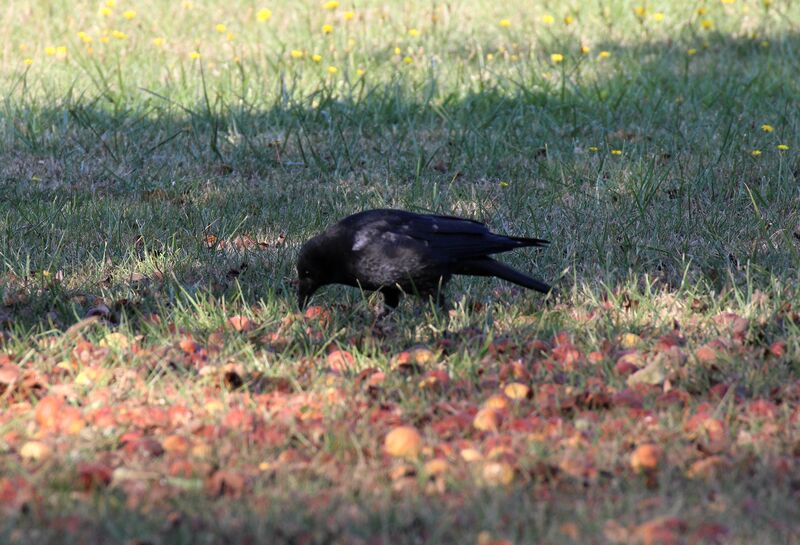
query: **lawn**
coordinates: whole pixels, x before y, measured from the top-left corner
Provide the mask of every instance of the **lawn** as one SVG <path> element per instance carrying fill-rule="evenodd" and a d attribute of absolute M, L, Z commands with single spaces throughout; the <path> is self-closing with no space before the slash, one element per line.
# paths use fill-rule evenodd
<path fill-rule="evenodd" d="M 800 4 L 791 0 L 625 1 L 311 1 L 7 0 L 0 9 L 0 272 L 0 542 L 140 545 L 264 543 L 309 544 L 800 544 L 800 194 Z M 550 239 L 548 249 L 516 251 L 503 259 L 560 288 L 553 299 L 492 279 L 460 278 L 449 285 L 450 312 L 410 297 L 389 317 L 375 318 L 379 297 L 336 286 L 321 290 L 303 314 L 296 307 L 294 260 L 300 243 L 341 217 L 374 206 L 452 214 L 485 221 L 495 232 Z"/>

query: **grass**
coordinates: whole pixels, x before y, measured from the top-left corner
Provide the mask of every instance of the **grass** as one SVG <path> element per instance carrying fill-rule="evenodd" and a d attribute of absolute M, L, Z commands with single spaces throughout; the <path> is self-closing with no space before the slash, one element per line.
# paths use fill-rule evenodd
<path fill-rule="evenodd" d="M 797 111 L 800 8 L 790 1 L 666 2 L 638 11 L 631 2 L 387 2 L 325 9 L 317 2 L 259 6 L 249 2 L 12 2 L 0 12 L 5 41 L 0 51 L 0 237 L 3 359 L 0 375 L 0 540 L 9 543 L 216 543 L 220 542 L 389 543 L 798 543 L 798 279 L 800 115 Z M 506 260 L 562 288 L 555 302 L 486 279 L 458 279 L 449 288 L 457 307 L 447 315 L 421 302 L 405 302 L 390 318 L 376 323 L 366 294 L 332 286 L 315 297 L 318 316 L 296 313 L 293 262 L 299 244 L 326 225 L 354 211 L 380 206 L 458 214 L 486 221 L 494 230 L 553 240 L 547 251 L 510 254 Z M 423 448 L 406 459 L 383 452 L 386 432 L 403 423 L 419 430 Z M 489 407 L 500 421 L 496 429 L 476 429 L 476 411 Z M 531 387 L 530 398 L 503 395 L 509 382 Z M 257 20 L 261 8 L 273 10 L 268 21 Z"/>

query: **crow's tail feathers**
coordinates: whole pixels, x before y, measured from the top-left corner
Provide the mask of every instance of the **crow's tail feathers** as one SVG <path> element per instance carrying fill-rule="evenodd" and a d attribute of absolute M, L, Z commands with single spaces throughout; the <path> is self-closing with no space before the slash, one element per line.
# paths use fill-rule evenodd
<path fill-rule="evenodd" d="M 550 241 L 542 239 L 535 238 L 519 237 L 506 237 L 518 243 L 520 247 L 544 247 L 550 244 Z"/>
<path fill-rule="evenodd" d="M 500 278 L 521 286 L 530 289 L 543 293 L 549 293 L 555 291 L 553 287 L 543 282 L 522 273 L 500 262 L 488 258 L 486 259 L 470 261 L 464 264 L 459 272 L 463 274 L 479 276 L 492 276 Z M 536 239 L 522 239 L 525 240 L 538 240 Z"/>

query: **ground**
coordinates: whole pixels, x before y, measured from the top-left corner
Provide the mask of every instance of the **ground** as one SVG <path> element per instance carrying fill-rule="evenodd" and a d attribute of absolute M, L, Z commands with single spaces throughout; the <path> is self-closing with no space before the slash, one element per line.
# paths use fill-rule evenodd
<path fill-rule="evenodd" d="M 421 2 L 82 1 L 10 2 L 0 11 L 2 104 L 0 116 L 0 326 L 0 540 L 4 543 L 474 543 L 479 545 L 589 543 L 691 544 L 800 543 L 800 297 L 798 293 L 800 218 L 799 4 L 786 0 L 716 0 L 704 2 Z M 516 251 L 503 259 L 560 288 L 551 300 L 493 279 L 459 279 L 449 285 L 452 312 L 410 298 L 387 318 L 375 319 L 376 299 L 351 288 L 326 287 L 303 314 L 296 309 L 294 258 L 301 242 L 348 213 L 382 206 L 460 215 L 487 222 L 495 232 L 550 239 L 549 249 Z"/>

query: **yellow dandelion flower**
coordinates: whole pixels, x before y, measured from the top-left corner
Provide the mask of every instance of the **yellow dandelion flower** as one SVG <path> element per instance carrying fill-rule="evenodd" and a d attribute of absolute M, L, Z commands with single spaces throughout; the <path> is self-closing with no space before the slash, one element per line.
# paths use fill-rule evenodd
<path fill-rule="evenodd" d="M 734 4 L 736 0 L 720 0 L 722 4 L 728 5 L 733 4 Z"/>
<path fill-rule="evenodd" d="M 112 15 L 112 11 L 110 8 L 106 7 L 102 7 L 99 9 L 99 13 L 101 16 L 108 17 Z"/>
<path fill-rule="evenodd" d="M 165 39 L 160 37 L 157 37 L 152 39 L 152 44 L 157 47 L 163 47 L 165 43 Z"/>
<path fill-rule="evenodd" d="M 30 58 L 27 58 L 23 59 L 23 64 L 27 66 L 28 66 L 32 65 L 34 61 Z M 787 148 L 788 150 L 788 147 Z"/>
<path fill-rule="evenodd" d="M 122 13 L 123 18 L 127 20 L 131 20 L 135 18 L 137 13 L 133 10 L 127 10 Z"/>
<path fill-rule="evenodd" d="M 790 149 L 788 145 L 784 144 L 778 144 L 777 147 L 778 150 L 783 151 L 787 151 Z M 28 58 L 27 60 L 29 60 Z"/>
<path fill-rule="evenodd" d="M 412 28 L 407 31 L 407 34 L 412 37 L 416 37 L 419 36 L 419 30 L 415 28 Z"/>
<path fill-rule="evenodd" d="M 761 128 L 762 131 L 766 133 L 770 133 L 774 131 L 774 127 L 769 124 L 762 124 L 760 128 Z"/>
<path fill-rule="evenodd" d="M 105 5 L 110 8 L 112 8 L 116 6 L 116 0 L 106 0 Z"/>
<path fill-rule="evenodd" d="M 505 181 L 500 181 L 499 183 L 500 187 L 506 188 L 504 187 L 509 187 L 509 182 Z"/>
<path fill-rule="evenodd" d="M 555 23 L 555 19 L 552 15 L 546 14 L 541 17 L 542 24 L 551 25 Z"/>
<path fill-rule="evenodd" d="M 313 54 L 311 58 L 313 62 L 318 63 L 320 63 L 322 59 L 322 56 L 318 54 Z"/>
<path fill-rule="evenodd" d="M 291 50 L 290 54 L 292 58 L 297 59 L 301 59 L 304 55 L 303 51 L 299 50 Z"/>
<path fill-rule="evenodd" d="M 326 2 L 321 6 L 325 9 L 329 10 L 333 10 L 339 7 L 340 3 L 335 0 L 331 0 Z"/>
<path fill-rule="evenodd" d="M 201 58 L 201 54 L 197 51 L 194 51 L 190 52 L 189 56 L 191 60 L 196 60 Z"/>
<path fill-rule="evenodd" d="M 103 35 L 99 39 L 101 43 L 105 44 L 109 43 L 110 39 L 111 38 L 107 35 Z"/>
<path fill-rule="evenodd" d="M 228 32 L 226 36 L 226 40 L 230 42 L 235 41 L 236 37 L 236 36 L 234 33 Z"/>
<path fill-rule="evenodd" d="M 580 50 L 581 53 L 585 55 L 586 54 L 588 54 L 591 50 L 591 48 L 589 46 L 585 45 L 581 45 Z"/>
<path fill-rule="evenodd" d="M 665 14 L 662 12 L 657 12 L 652 15 L 653 20 L 656 22 L 662 22 L 665 18 Z"/>
<path fill-rule="evenodd" d="M 58 57 L 62 57 L 62 58 L 67 56 L 68 51 L 66 46 L 59 46 L 55 48 L 55 55 Z"/>
<path fill-rule="evenodd" d="M 760 46 L 763 48 L 766 48 L 770 46 L 769 41 L 765 40 L 763 40 L 760 42 Z"/>
<path fill-rule="evenodd" d="M 508 19 L 501 19 L 499 22 L 499 26 L 505 28 L 507 28 L 511 26 L 511 21 Z"/>
<path fill-rule="evenodd" d="M 413 61 L 412 57 L 408 56 L 407 56 L 403 58 L 403 63 L 408 64 L 412 64 L 413 62 Z"/>
<path fill-rule="evenodd" d="M 356 15 L 354 11 L 344 11 L 342 14 L 343 19 L 346 21 L 350 21 L 354 19 Z"/>
<path fill-rule="evenodd" d="M 128 38 L 128 36 L 126 33 L 116 30 L 112 30 L 111 35 L 114 38 L 120 40 L 124 40 Z"/>
<path fill-rule="evenodd" d="M 323 34 L 329 34 L 333 32 L 333 26 L 329 24 L 325 24 L 322 26 L 322 30 Z"/>
<path fill-rule="evenodd" d="M 757 149 L 755 149 L 750 152 L 751 156 L 755 157 L 759 157 L 762 153 L 761 150 Z"/>
<path fill-rule="evenodd" d="M 397 47 L 395 47 L 394 50 L 394 54 L 396 55 L 400 55 L 402 51 L 401 48 Z"/>
<path fill-rule="evenodd" d="M 610 57 L 611 55 L 612 54 L 608 51 L 604 50 L 599 53 L 598 56 L 599 59 L 605 59 Z"/>
<path fill-rule="evenodd" d="M 706 7 L 699 7 L 696 11 L 697 15 L 704 16 L 708 11 Z"/>
<path fill-rule="evenodd" d="M 256 13 L 256 17 L 257 21 L 263 23 L 268 21 L 272 16 L 272 11 L 266 8 L 262 8 Z"/>
<path fill-rule="evenodd" d="M 571 25 L 575 20 L 573 16 L 571 15 L 566 15 L 563 19 L 564 23 L 567 25 Z"/>
<path fill-rule="evenodd" d="M 712 21 L 708 19 L 704 19 L 701 23 L 701 27 L 704 29 L 708 30 L 712 29 L 714 25 L 713 21 Z"/>
<path fill-rule="evenodd" d="M 490 62 L 494 59 L 494 55 L 491 53 L 487 53 L 486 55 L 486 59 L 489 63 Z"/>
<path fill-rule="evenodd" d="M 621 156 L 623 152 L 621 151 L 623 150 L 616 149 L 612 149 L 610 153 L 615 156 Z"/>
<path fill-rule="evenodd" d="M 328 66 L 327 68 L 327 72 L 332 75 L 337 73 L 338 72 L 338 68 L 334 66 Z"/>
<path fill-rule="evenodd" d="M 190 10 L 193 9 L 194 5 L 193 2 L 189 1 L 190 0 L 186 0 L 182 3 L 182 7 L 186 10 Z"/>
<path fill-rule="evenodd" d="M 687 51 L 687 55 L 692 56 L 696 55 L 697 53 L 697 49 L 695 48 L 689 48 Z"/>
<path fill-rule="evenodd" d="M 644 17 L 646 13 L 646 8 L 642 6 L 636 6 L 633 8 L 634 14 L 638 17 Z"/>
<path fill-rule="evenodd" d="M 223 33 L 227 32 L 227 26 L 223 23 L 219 23 L 215 25 L 215 31 L 219 33 Z"/>
<path fill-rule="evenodd" d="M 561 63 L 564 59 L 563 55 L 560 53 L 552 53 L 550 56 L 551 61 L 556 64 Z"/>
<path fill-rule="evenodd" d="M 762 3 L 764 7 L 769 8 L 772 4 L 773 3 L 772 0 L 763 0 Z"/>
<path fill-rule="evenodd" d="M 513 62 L 517 62 L 519 60 L 519 56 L 515 54 L 513 54 L 510 56 L 510 60 Z"/>
<path fill-rule="evenodd" d="M 600 149 L 596 146 L 591 146 L 588 148 L 589 152 L 593 153 L 597 153 L 599 150 Z"/>
<path fill-rule="evenodd" d="M 365 75 L 365 70 L 362 68 L 358 68 L 356 71 L 356 75 L 359 77 L 361 77 Z"/>
<path fill-rule="evenodd" d="M 80 31 L 77 35 L 81 41 L 87 44 L 92 42 L 92 37 L 87 34 L 86 32 Z"/>

